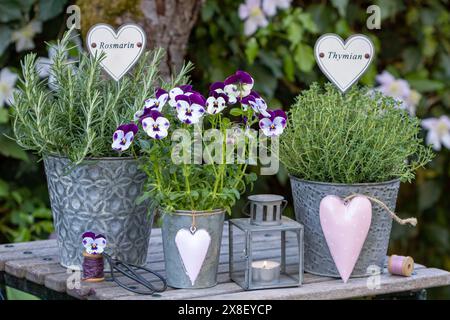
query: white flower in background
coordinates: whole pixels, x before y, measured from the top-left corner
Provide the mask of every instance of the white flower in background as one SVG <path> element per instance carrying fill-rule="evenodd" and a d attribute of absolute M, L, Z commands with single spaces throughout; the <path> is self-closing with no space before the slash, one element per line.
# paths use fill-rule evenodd
<path fill-rule="evenodd" d="M 422 96 L 421 95 L 420 93 L 415 90 L 412 89 L 410 92 L 409 96 L 403 101 L 403 103 L 402 107 L 409 111 L 409 112 L 411 115 L 415 115 L 416 111 L 416 108 L 420 101 Z"/>
<path fill-rule="evenodd" d="M 421 95 L 416 91 L 410 88 L 409 84 L 406 80 L 402 79 L 397 79 L 391 74 L 387 71 L 383 71 L 382 73 L 376 76 L 376 80 L 381 85 L 375 88 L 375 89 L 381 92 L 385 95 L 393 98 L 400 102 L 400 108 L 408 111 L 411 115 L 415 115 L 416 107 L 420 101 Z"/>
<path fill-rule="evenodd" d="M 54 58 L 56 54 L 56 49 L 57 49 L 55 45 L 53 45 L 49 47 L 48 52 L 48 58 L 46 57 L 38 57 L 36 61 L 36 70 L 41 78 L 44 78 L 50 76 L 50 71 L 52 66 L 54 62 Z"/>
<path fill-rule="evenodd" d="M 57 89 L 56 82 L 54 75 L 50 72 L 52 66 L 54 62 L 54 58 L 56 54 L 56 49 L 57 49 L 55 45 L 49 47 L 48 52 L 48 58 L 46 57 L 38 57 L 36 61 L 36 70 L 41 78 L 49 77 L 48 81 L 48 85 L 52 90 L 56 90 Z"/>
<path fill-rule="evenodd" d="M 275 15 L 278 8 L 282 9 L 286 9 L 289 8 L 292 0 L 263 0 L 262 7 L 265 14 L 270 17 Z"/>
<path fill-rule="evenodd" d="M 432 145 L 432 148 L 437 151 L 440 151 L 443 144 L 447 149 L 450 149 L 450 120 L 448 116 L 444 115 L 439 118 L 430 118 L 422 120 L 422 127 L 428 130 L 426 141 L 427 144 Z"/>
<path fill-rule="evenodd" d="M 13 96 L 15 89 L 15 85 L 18 77 L 15 73 L 11 72 L 8 68 L 5 68 L 1 70 L 0 75 L 0 108 L 2 108 L 5 104 L 5 103 L 9 105 L 12 103 Z"/>
<path fill-rule="evenodd" d="M 42 32 L 42 21 L 34 20 L 29 23 L 25 26 L 20 29 L 13 32 L 11 38 L 15 43 L 17 53 L 22 51 L 33 49 L 35 46 L 33 40 L 34 36 L 38 33 Z"/>
<path fill-rule="evenodd" d="M 51 69 L 55 59 L 57 52 L 58 46 L 55 44 L 49 46 L 48 51 L 48 57 L 38 57 L 36 60 L 36 70 L 38 73 L 39 77 L 43 78 L 48 77 L 48 85 L 50 89 L 55 90 L 57 89 L 56 81 L 55 76 L 51 73 Z M 80 38 L 78 34 L 75 34 L 71 40 L 75 45 L 78 52 L 82 52 L 82 47 Z M 67 62 L 73 62 L 76 60 L 69 58 L 68 52 L 64 51 L 64 52 L 64 57 Z M 76 72 L 76 68 L 74 66 L 74 72 Z"/>
<path fill-rule="evenodd" d="M 245 20 L 244 27 L 244 33 L 248 36 L 252 34 L 260 27 L 264 27 L 268 25 L 268 21 L 261 7 L 261 0 L 245 0 L 245 3 L 241 4 L 238 11 L 240 19 Z"/>

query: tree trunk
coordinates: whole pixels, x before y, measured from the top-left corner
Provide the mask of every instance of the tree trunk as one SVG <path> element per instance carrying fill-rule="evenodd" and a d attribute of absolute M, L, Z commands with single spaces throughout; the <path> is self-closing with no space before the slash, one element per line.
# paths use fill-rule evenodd
<path fill-rule="evenodd" d="M 84 36 L 91 26 L 101 22 L 110 24 L 116 27 L 128 22 L 133 22 L 143 27 L 147 37 L 147 47 L 150 49 L 157 47 L 163 47 L 166 51 L 166 60 L 161 67 L 161 72 L 164 77 L 168 78 L 172 72 L 179 71 L 184 61 L 191 30 L 197 20 L 201 5 L 204 0 L 102 0 L 98 0 L 92 3 L 92 0 L 78 0 L 77 3 L 81 8 L 81 13 L 82 31 Z"/>
<path fill-rule="evenodd" d="M 141 5 L 145 20 L 144 28 L 147 34 L 148 42 L 150 48 L 161 47 L 165 49 L 167 53 L 165 67 L 160 71 L 167 75 L 171 73 L 169 68 L 173 68 L 178 72 L 183 64 L 191 31 L 197 20 L 198 15 L 203 0 L 143 0 Z"/>

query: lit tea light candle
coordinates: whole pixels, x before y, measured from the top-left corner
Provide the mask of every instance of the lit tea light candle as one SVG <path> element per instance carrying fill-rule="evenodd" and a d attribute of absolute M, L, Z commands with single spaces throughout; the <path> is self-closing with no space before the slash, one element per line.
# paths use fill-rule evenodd
<path fill-rule="evenodd" d="M 252 280 L 255 282 L 274 282 L 279 280 L 280 270 L 280 263 L 275 261 L 265 260 L 261 261 L 256 261 L 252 262 Z"/>

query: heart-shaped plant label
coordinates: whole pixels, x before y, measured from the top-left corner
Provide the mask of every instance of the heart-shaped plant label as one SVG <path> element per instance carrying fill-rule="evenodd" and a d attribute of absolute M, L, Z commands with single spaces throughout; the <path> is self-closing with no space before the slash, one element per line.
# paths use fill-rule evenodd
<path fill-rule="evenodd" d="M 350 37 L 344 42 L 337 34 L 325 34 L 317 40 L 314 48 L 315 58 L 320 68 L 327 78 L 339 88 L 344 93 L 362 76 L 369 66 L 375 53 L 372 41 L 366 36 L 359 34 Z"/>
<path fill-rule="evenodd" d="M 370 200 L 363 196 L 357 196 L 348 203 L 344 203 L 339 197 L 330 195 L 323 198 L 320 204 L 320 222 L 328 246 L 333 259 L 340 275 L 344 282 L 347 282 L 357 261 L 371 225 L 372 207 Z"/>
<path fill-rule="evenodd" d="M 193 287 L 201 269 L 210 245 L 211 238 L 208 232 L 203 229 L 199 229 L 193 232 L 187 229 L 181 229 L 176 233 L 175 242 L 177 247 L 187 275 L 191 282 Z"/>
<path fill-rule="evenodd" d="M 146 42 L 146 37 L 144 31 L 138 26 L 134 24 L 127 24 L 120 27 L 117 32 L 110 26 L 106 24 L 96 24 L 89 31 L 86 38 L 87 45 L 89 52 L 93 55 L 99 55 L 101 52 L 105 52 L 106 56 L 100 63 L 102 67 L 113 79 L 117 81 L 129 71 L 138 60 L 144 50 Z"/>

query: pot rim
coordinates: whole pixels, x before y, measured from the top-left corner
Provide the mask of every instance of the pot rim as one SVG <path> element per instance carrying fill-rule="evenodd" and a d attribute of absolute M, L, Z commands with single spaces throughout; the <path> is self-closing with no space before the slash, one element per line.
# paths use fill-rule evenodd
<path fill-rule="evenodd" d="M 226 212 L 226 209 L 222 209 L 204 210 L 176 210 L 172 212 L 168 212 L 163 209 L 164 208 L 159 207 L 158 210 L 159 211 L 163 213 L 166 213 L 171 215 L 175 213 L 184 214 L 192 214 L 192 215 L 208 213 L 217 213 L 217 214 Z"/>
<path fill-rule="evenodd" d="M 85 161 L 122 161 L 137 160 L 140 158 L 136 158 L 131 156 L 127 156 L 127 157 L 85 157 L 81 163 Z M 63 156 L 51 154 L 47 155 L 44 155 L 43 158 L 53 158 L 70 160 L 67 156 Z"/>
<path fill-rule="evenodd" d="M 400 182 L 400 178 L 398 178 L 386 181 L 380 182 L 360 183 L 354 183 L 350 184 L 346 183 L 336 183 L 326 182 L 314 181 L 306 180 L 296 177 L 292 175 L 289 175 L 289 179 L 304 183 L 311 184 L 326 186 L 336 186 L 340 187 L 347 186 L 374 186 L 389 185 Z"/>

